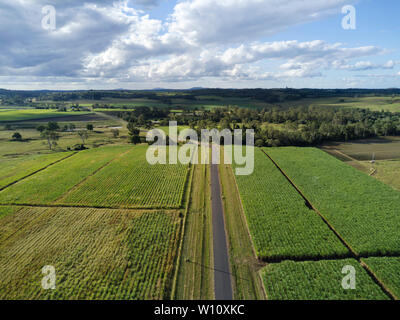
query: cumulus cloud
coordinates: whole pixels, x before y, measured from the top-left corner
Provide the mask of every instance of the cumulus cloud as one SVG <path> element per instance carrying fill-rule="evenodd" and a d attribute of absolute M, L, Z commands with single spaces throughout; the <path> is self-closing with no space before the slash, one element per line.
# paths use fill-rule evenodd
<path fill-rule="evenodd" d="M 290 78 L 322 76 L 327 69 L 355 71 L 378 69 L 394 69 L 398 62 L 390 61 L 381 65 L 360 59 L 385 53 L 383 49 L 373 46 L 350 47 L 339 43 L 329 43 L 321 40 L 309 41 L 259 41 L 263 37 L 275 34 L 291 26 L 314 21 L 332 13 L 339 12 L 342 5 L 354 2 L 350 0 L 218 0 L 184 0 L 177 2 L 169 18 L 164 21 L 150 17 L 142 7 L 157 5 L 161 0 L 108 0 L 92 1 L 68 0 L 60 1 L 36 0 L 18 0 L 7 2 L 0 0 L 0 62 L 0 77 L 20 77 L 64 80 L 70 76 L 71 81 L 81 82 L 99 79 L 112 83 L 142 81 L 154 82 L 159 81 L 176 82 L 208 78 L 252 80 L 272 80 Z M 43 29 L 41 23 L 43 6 L 53 2 L 57 11 L 57 28 L 53 31 Z M 272 69 L 264 66 L 264 61 L 276 66 Z"/>
<path fill-rule="evenodd" d="M 328 14 L 335 12 L 339 12 L 343 4 L 355 3 L 351 0 L 306 0 L 217 0 L 194 0 L 190 1 L 182 1 L 175 6 L 172 16 L 172 20 L 169 26 L 171 32 L 179 34 L 190 43 L 213 43 L 247 41 L 262 36 L 272 35 L 289 27 L 303 23 L 317 20 Z"/>

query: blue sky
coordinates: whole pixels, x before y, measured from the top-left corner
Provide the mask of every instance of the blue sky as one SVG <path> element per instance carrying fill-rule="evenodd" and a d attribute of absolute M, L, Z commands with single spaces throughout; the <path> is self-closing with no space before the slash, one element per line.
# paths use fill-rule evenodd
<path fill-rule="evenodd" d="M 253 0 L 117 0 L 84 1 L 76 0 L 0 0 L 0 88 L 16 89 L 102 89 L 125 88 L 130 89 L 210 87 L 233 88 L 263 87 L 364 88 L 377 88 L 400 87 L 400 59 L 398 35 L 400 31 L 397 16 L 400 11 L 400 2 L 396 0 Z M 344 5 L 353 5 L 356 11 L 356 30 L 344 30 L 341 25 L 344 14 L 340 11 Z M 46 4 L 54 7 L 56 24 L 53 29 L 49 23 L 52 17 L 41 11 Z"/>

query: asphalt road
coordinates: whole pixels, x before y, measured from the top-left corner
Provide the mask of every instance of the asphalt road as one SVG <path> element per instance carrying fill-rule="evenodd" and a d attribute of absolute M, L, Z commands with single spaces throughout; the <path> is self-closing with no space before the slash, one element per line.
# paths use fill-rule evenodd
<path fill-rule="evenodd" d="M 233 295 L 229 263 L 229 256 L 225 229 L 223 208 L 219 178 L 218 165 L 212 164 L 211 167 L 211 186 L 212 208 L 213 238 L 214 260 L 214 276 L 215 296 L 216 300 L 233 300 Z"/>

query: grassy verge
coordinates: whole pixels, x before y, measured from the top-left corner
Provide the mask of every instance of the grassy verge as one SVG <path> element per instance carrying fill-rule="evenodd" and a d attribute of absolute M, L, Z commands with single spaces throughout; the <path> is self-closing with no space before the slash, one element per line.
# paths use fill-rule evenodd
<path fill-rule="evenodd" d="M 219 167 L 220 171 L 220 175 L 225 214 L 225 221 L 228 235 L 230 259 L 231 267 L 233 275 L 234 293 L 234 299 L 249 299 L 253 300 L 258 299 L 265 299 L 261 281 L 257 271 L 261 266 L 255 256 L 254 251 L 248 230 L 246 220 L 242 210 L 241 202 L 239 194 L 237 190 L 235 178 L 231 166 L 222 164 Z"/>
<path fill-rule="evenodd" d="M 213 271 L 210 267 L 213 265 L 212 244 L 211 217 L 210 194 L 209 182 L 210 180 L 209 167 L 205 165 L 195 165 L 194 168 L 192 187 L 186 221 L 182 251 L 181 253 L 175 298 L 179 300 L 204 299 L 214 299 L 213 276 Z"/>

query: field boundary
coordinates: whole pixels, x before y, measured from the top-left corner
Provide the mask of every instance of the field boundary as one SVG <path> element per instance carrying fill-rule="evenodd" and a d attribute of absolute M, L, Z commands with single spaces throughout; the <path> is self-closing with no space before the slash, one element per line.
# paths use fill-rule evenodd
<path fill-rule="evenodd" d="M 192 185 L 194 173 L 194 166 L 196 165 L 191 165 L 190 170 L 191 170 L 189 178 L 187 182 L 187 188 L 186 201 L 186 206 L 184 214 L 184 216 L 181 223 L 182 223 L 180 235 L 180 241 L 176 259 L 174 276 L 172 281 L 171 300 L 174 300 L 176 295 L 176 291 L 179 269 L 180 271 L 181 260 L 184 236 L 185 235 L 187 216 L 189 211 L 190 201 L 190 197 L 192 189 Z M 182 207 L 182 202 L 181 205 Z"/>
<path fill-rule="evenodd" d="M 104 207 L 84 206 L 86 207 L 78 206 L 69 206 L 53 205 L 49 205 L 15 204 L 0 204 L 0 207 L 6 207 L 29 208 L 37 208 L 50 209 L 54 208 L 67 209 L 83 209 L 106 210 L 118 210 L 130 212 L 158 212 L 161 210 L 167 213 L 175 213 L 179 211 L 179 208 L 134 208 L 108 207 Z"/>
<path fill-rule="evenodd" d="M 51 163 L 46 166 L 31 173 L 5 186 L 0 188 L 0 192 L 11 186 L 40 172 L 45 170 L 50 167 L 67 159 L 79 153 L 78 151 L 75 152 L 67 156 L 57 160 L 56 161 Z"/>
<path fill-rule="evenodd" d="M 132 150 L 133 149 L 128 149 L 128 150 L 118 155 L 114 158 L 107 162 L 103 165 L 97 169 L 89 175 L 66 191 L 58 198 L 54 201 L 56 203 L 60 201 L 70 194 L 72 191 L 78 188 L 85 183 L 88 179 L 96 174 L 100 171 L 105 168 L 109 165 L 114 161 L 119 158 L 123 156 Z"/>
<path fill-rule="evenodd" d="M 86 208 L 99 209 L 122 210 L 147 210 L 151 211 L 156 210 L 170 210 L 170 211 L 183 209 L 180 207 L 164 207 L 160 206 L 160 207 L 155 206 L 143 207 L 135 207 L 113 206 L 102 206 L 90 205 L 68 204 L 59 204 L 47 203 L 43 204 L 23 203 L 0 203 L 0 206 L 31 207 L 35 207 L 58 208 L 74 208 L 79 209 Z"/>
<path fill-rule="evenodd" d="M 335 229 L 325 217 L 307 198 L 303 193 L 284 171 L 273 159 L 273 158 L 266 153 L 263 149 L 260 149 L 273 163 L 297 191 L 301 195 L 308 205 L 312 208 L 314 212 L 318 214 L 323 221 L 338 238 L 346 247 L 361 266 L 369 275 L 375 283 L 379 285 L 382 290 L 393 300 L 397 300 L 397 298 L 386 286 L 378 277 L 361 259 L 360 255 L 356 253 L 356 252 L 347 242 Z"/>

